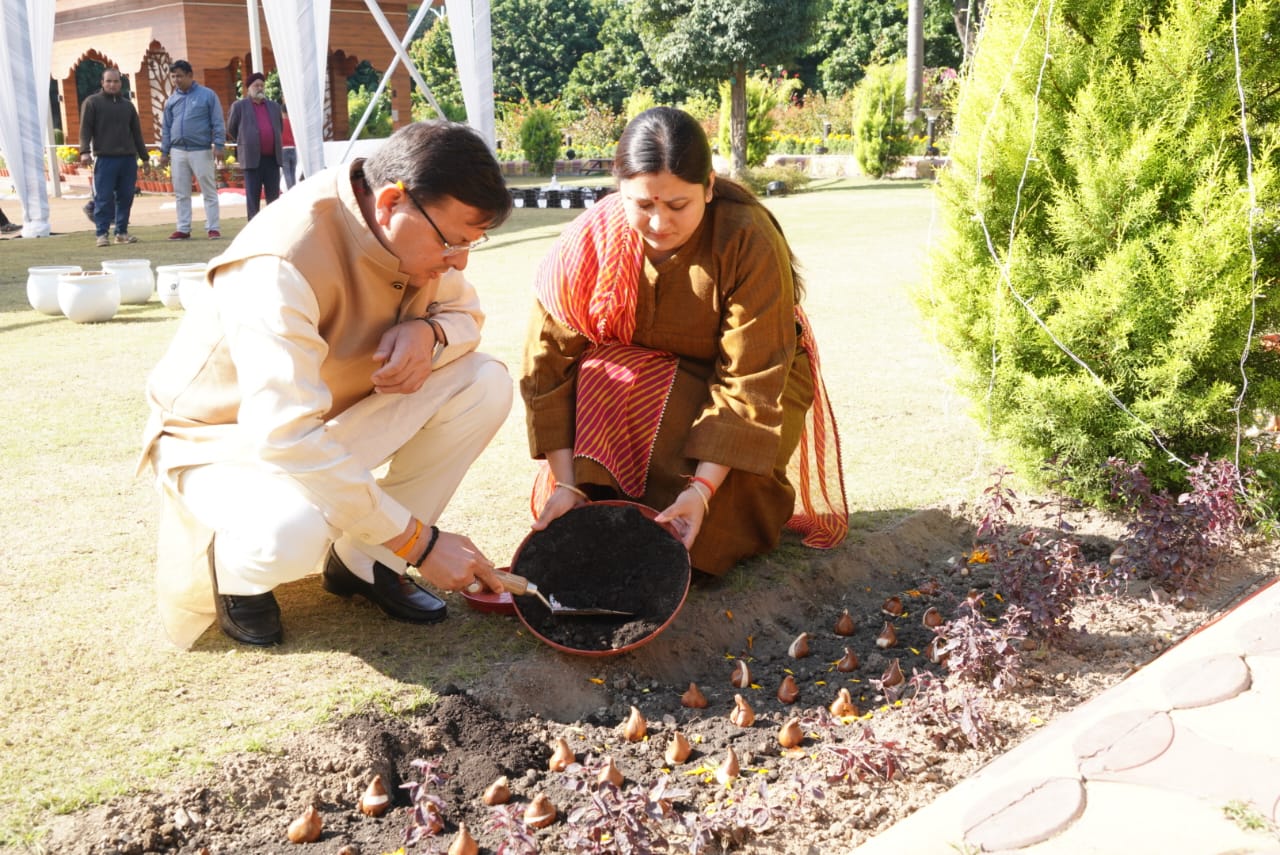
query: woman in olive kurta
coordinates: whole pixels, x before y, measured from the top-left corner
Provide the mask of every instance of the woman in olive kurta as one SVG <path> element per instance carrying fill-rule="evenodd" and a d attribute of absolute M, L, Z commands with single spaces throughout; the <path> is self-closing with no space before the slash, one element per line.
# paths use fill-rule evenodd
<path fill-rule="evenodd" d="M 847 526 L 833 422 L 823 400 L 816 433 L 800 443 L 822 382 L 811 356 L 817 356 L 797 305 L 800 291 L 790 250 L 773 216 L 745 188 L 712 174 L 710 151 L 703 129 L 687 114 L 666 107 L 641 113 L 624 131 L 615 163 L 618 190 L 569 226 L 538 272 L 536 307 L 522 377 L 531 452 L 548 462 L 534 496 L 535 530 L 590 498 L 623 497 L 654 507 L 680 532 L 696 569 L 719 575 L 743 558 L 772 550 L 796 509 L 796 491 L 787 470 L 803 445 L 806 495 L 795 521 L 815 545 L 835 545 Z"/>

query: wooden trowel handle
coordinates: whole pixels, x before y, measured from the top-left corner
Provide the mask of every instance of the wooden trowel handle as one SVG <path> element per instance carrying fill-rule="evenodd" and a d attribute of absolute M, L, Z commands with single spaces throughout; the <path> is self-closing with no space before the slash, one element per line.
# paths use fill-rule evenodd
<path fill-rule="evenodd" d="M 531 584 L 525 577 L 505 571 L 495 569 L 494 574 L 502 583 L 505 590 L 515 596 L 520 596 L 532 591 L 536 592 L 536 587 Z"/>

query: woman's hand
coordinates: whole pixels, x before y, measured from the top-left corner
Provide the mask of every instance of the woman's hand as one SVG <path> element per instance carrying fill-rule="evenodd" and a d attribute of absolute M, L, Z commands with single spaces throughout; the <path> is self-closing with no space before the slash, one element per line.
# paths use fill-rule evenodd
<path fill-rule="evenodd" d="M 436 336 L 434 328 L 423 320 L 415 318 L 395 325 L 381 337 L 377 350 L 373 356 L 374 361 L 383 364 L 370 375 L 376 392 L 383 394 L 391 393 L 410 394 L 419 390 L 431 375 Z"/>
<path fill-rule="evenodd" d="M 672 523 L 681 541 L 687 550 L 692 548 L 708 509 L 705 494 L 696 486 L 691 484 L 676 497 L 672 504 L 662 511 L 654 520 L 661 524 Z"/>
<path fill-rule="evenodd" d="M 585 496 L 564 484 L 559 484 L 544 505 L 537 519 L 531 526 L 534 531 L 544 530 L 551 522 L 573 509 L 588 502 Z"/>
<path fill-rule="evenodd" d="M 448 591 L 458 591 L 469 588 L 475 581 L 494 592 L 503 592 L 502 584 L 494 574 L 494 564 L 465 536 L 441 531 L 434 547 L 418 567 L 419 575 L 438 588 Z"/>

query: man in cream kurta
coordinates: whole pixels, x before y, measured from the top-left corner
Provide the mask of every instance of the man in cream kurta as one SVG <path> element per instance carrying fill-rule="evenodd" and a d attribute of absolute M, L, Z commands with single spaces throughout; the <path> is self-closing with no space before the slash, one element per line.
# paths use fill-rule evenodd
<path fill-rule="evenodd" d="M 322 562 L 325 589 L 344 596 L 359 592 L 394 618 L 424 624 L 444 617 L 444 603 L 403 574 L 411 566 L 436 587 L 454 591 L 478 582 L 499 591 L 492 564 L 466 537 L 433 526 L 463 476 L 509 413 L 513 386 L 504 365 L 476 350 L 483 318 L 474 290 L 462 275 L 470 248 L 510 213 L 510 196 L 484 141 L 462 125 L 420 122 L 396 133 L 372 158 L 316 175 L 260 214 L 210 266 L 207 291 L 189 307 L 174 341 L 147 383 L 152 412 L 143 442 L 163 498 L 157 587 L 164 626 L 174 643 L 189 647 L 214 618 L 230 637 L 251 644 L 275 644 L 283 638 L 273 587 L 313 573 Z"/>

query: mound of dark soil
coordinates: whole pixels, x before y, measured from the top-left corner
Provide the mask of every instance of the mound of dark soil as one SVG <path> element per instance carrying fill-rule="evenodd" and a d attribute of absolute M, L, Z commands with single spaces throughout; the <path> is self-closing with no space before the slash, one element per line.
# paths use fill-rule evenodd
<path fill-rule="evenodd" d="M 444 833 L 408 851 L 441 853 L 462 823 L 490 854 L 507 840 L 500 818 L 480 798 L 498 776 L 508 777 L 517 819 L 536 794 L 545 794 L 558 807 L 558 822 L 533 835 L 537 852 L 571 852 L 593 811 L 617 810 L 637 821 L 613 826 L 614 835 L 639 827 L 668 836 L 672 852 L 687 852 L 699 828 L 714 842 L 708 849 L 793 855 L 847 850 L 928 802 L 1040 726 L 1113 684 L 1276 573 L 1263 550 L 1238 556 L 1193 609 L 1179 608 L 1146 587 L 1083 602 L 1072 617 L 1083 630 L 1070 650 L 1029 650 L 1022 684 L 1004 696 L 946 683 L 949 698 L 965 692 L 991 725 L 977 748 L 957 729 L 883 696 L 875 684 L 895 658 L 904 674 L 935 668 L 922 653 L 930 636 L 919 617 L 931 605 L 948 616 L 971 589 L 994 595 L 990 573 L 962 561 L 973 534 L 963 517 L 930 510 L 825 555 L 786 545 L 774 559 L 755 562 L 725 580 L 698 579 L 676 623 L 652 642 L 618 657 L 571 656 L 544 647 L 463 687 L 443 687 L 439 704 L 408 717 L 363 714 L 298 736 L 275 752 L 234 755 L 201 779 L 160 792 L 139 794 L 65 817 L 46 842 L 47 851 L 62 853 L 338 853 L 374 855 L 396 852 L 415 816 L 402 784 L 420 778 L 414 760 L 429 760 L 445 782 L 429 789 L 443 803 Z M 285 827 L 309 805 L 317 807 L 325 824 L 320 842 L 296 848 L 285 839 Z M 374 774 L 383 776 L 394 799 L 393 809 L 378 819 L 357 811 L 359 796 Z M 1074 521 L 1094 557 L 1110 553 L 1113 523 L 1084 513 Z M 612 758 L 625 777 L 620 802 L 594 782 L 605 757 Z M 826 709 L 843 686 L 865 714 L 856 721 L 837 722 Z M 565 772 L 548 771 L 552 743 L 565 738 L 581 764 Z M 804 741 L 797 751 L 782 748 L 776 736 L 781 725 L 794 716 L 803 724 Z M 688 739 L 693 753 L 681 763 L 668 763 L 662 755 L 677 731 Z M 645 738 L 629 742 L 622 727 L 634 707 L 648 721 Z M 752 707 L 756 721 L 744 727 L 729 720 L 738 694 Z M 665 774 L 670 788 L 643 823 L 646 795 Z M 715 778 L 732 748 L 740 776 L 727 786 Z M 782 704 L 776 690 L 789 674 L 801 689 L 796 703 Z M 809 632 L 810 656 L 792 659 L 787 648 L 800 632 Z M 691 681 L 709 701 L 703 710 L 681 705 Z M 887 620 L 897 629 L 897 645 L 882 649 L 874 641 Z M 862 663 L 849 675 L 834 669 L 847 646 Z M 834 625 L 846 608 L 857 625 L 852 636 L 836 635 Z M 751 671 L 751 684 L 737 688 L 729 678 L 740 660 Z M 881 609 L 891 595 L 903 599 L 904 614 L 888 617 Z M 522 629 L 513 617 L 483 616 L 512 624 L 512 632 Z M 640 851 L 663 851 L 651 840 Z"/>

